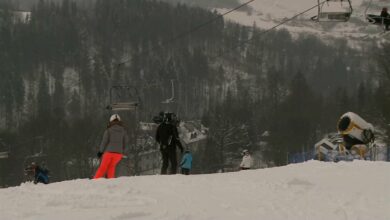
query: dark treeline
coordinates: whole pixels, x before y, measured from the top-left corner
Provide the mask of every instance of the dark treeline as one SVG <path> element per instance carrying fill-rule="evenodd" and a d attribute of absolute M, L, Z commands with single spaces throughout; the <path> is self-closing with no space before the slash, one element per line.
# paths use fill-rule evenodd
<path fill-rule="evenodd" d="M 168 2 L 174 4 L 183 3 L 181 4 L 186 4 L 192 6 L 197 6 L 207 8 L 233 8 L 238 6 L 241 4 L 240 1 L 236 0 L 162 0 L 160 1 Z M 249 10 L 249 7 L 244 7 L 240 10 Z"/>
<path fill-rule="evenodd" d="M 0 138 L 12 147 L 13 160 L 1 161 L 0 173 L 3 183 L 16 184 L 21 182 L 23 165 L 27 157 L 43 148 L 55 181 L 92 175 L 88 168 L 89 158 L 94 156 L 109 113 L 104 109 L 109 103 L 109 91 L 111 86 L 119 84 L 135 86 L 138 90 L 141 102 L 138 119 L 147 122 L 161 110 L 176 111 L 182 120 L 202 119 L 204 124 L 210 128 L 209 143 L 204 152 L 203 172 L 210 171 L 209 167 L 221 166 L 244 147 L 254 151 L 263 151 L 264 161 L 280 165 L 286 163 L 286 154 L 311 148 L 313 144 L 326 133 L 334 131 L 338 116 L 347 111 L 354 111 L 370 120 L 384 124 L 388 118 L 388 81 L 381 80 L 372 74 L 380 68 L 387 70 L 387 63 L 380 56 L 376 57 L 384 66 L 379 66 L 363 53 L 349 48 L 346 41 L 334 39 L 330 46 L 315 37 L 304 35 L 294 38 L 286 31 L 275 31 L 261 36 L 261 30 L 255 27 L 245 27 L 220 19 L 197 31 L 183 36 L 179 35 L 215 17 L 218 13 L 179 4 L 175 6 L 157 1 L 133 0 L 90 1 L 93 6 L 89 8 L 81 7 L 73 1 L 65 0 L 60 3 L 40 0 L 34 7 L 27 20 L 14 19 L 14 5 L 1 3 L 0 19 Z M 171 79 L 175 85 L 175 105 L 165 106 L 160 102 L 171 96 Z M 70 164 L 78 168 L 79 172 L 70 174 L 66 168 Z M 245 44 L 240 43 L 254 37 L 252 41 Z M 264 141 L 268 142 L 267 147 L 260 145 Z M 261 136 L 266 130 L 270 136 Z"/>

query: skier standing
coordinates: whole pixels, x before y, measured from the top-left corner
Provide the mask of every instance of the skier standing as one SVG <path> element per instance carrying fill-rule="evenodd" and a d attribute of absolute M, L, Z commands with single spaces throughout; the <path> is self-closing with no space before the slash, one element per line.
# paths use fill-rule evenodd
<path fill-rule="evenodd" d="M 123 154 L 128 143 L 128 135 L 119 115 L 114 113 L 110 118 L 107 128 L 104 133 L 102 142 L 101 143 L 99 151 L 97 155 L 99 159 L 102 158 L 101 163 L 94 177 L 94 179 L 103 177 L 107 174 L 107 178 L 115 178 L 115 172 L 117 164 L 119 163 L 123 156 Z"/>
<path fill-rule="evenodd" d="M 159 144 L 163 162 L 161 170 L 161 174 L 167 174 L 167 170 L 170 162 L 170 174 L 176 174 L 177 170 L 177 166 L 176 145 L 180 150 L 183 154 L 183 148 L 180 142 L 176 125 L 176 122 L 172 120 L 172 114 L 164 114 L 163 122 L 158 126 L 156 133 L 156 140 Z"/>
<path fill-rule="evenodd" d="M 246 170 L 251 169 L 252 165 L 253 165 L 253 161 L 251 155 L 250 155 L 248 150 L 243 150 L 242 154 L 243 156 L 242 161 L 240 165 L 240 169 L 242 170 Z"/>
<path fill-rule="evenodd" d="M 181 168 L 181 172 L 182 174 L 189 175 L 192 168 L 192 155 L 190 151 L 188 150 L 186 150 L 184 155 L 183 156 L 180 164 Z"/>

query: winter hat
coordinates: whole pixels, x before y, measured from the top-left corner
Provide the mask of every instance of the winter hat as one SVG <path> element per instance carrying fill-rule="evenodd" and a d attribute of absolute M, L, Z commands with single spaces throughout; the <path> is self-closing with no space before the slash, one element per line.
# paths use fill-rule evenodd
<path fill-rule="evenodd" d="M 113 114 L 110 118 L 110 122 L 113 122 L 115 120 L 121 121 L 121 119 L 119 115 L 117 114 Z"/>

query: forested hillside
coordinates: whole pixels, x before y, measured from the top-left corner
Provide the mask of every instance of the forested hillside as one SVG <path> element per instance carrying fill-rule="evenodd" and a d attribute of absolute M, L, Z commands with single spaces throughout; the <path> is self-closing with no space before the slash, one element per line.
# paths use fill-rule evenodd
<path fill-rule="evenodd" d="M 148 121 L 161 110 L 168 107 L 160 103 L 171 95 L 171 79 L 174 83 L 176 102 L 168 109 L 176 112 L 182 120 L 202 119 L 204 124 L 209 127 L 209 143 L 205 153 L 205 167 L 223 163 L 226 156 L 218 152 L 237 152 L 244 147 L 263 151 L 265 160 L 280 165 L 285 163 L 286 153 L 307 149 L 327 132 L 334 131 L 338 117 L 346 111 L 354 111 L 379 124 L 385 124 L 389 118 L 388 83 L 379 73 L 388 71 L 388 56 L 372 55 L 371 51 L 388 52 L 379 48 L 369 48 L 365 51 L 357 51 L 349 48 L 344 40 L 331 40 L 325 43 L 313 36 L 303 35 L 294 40 L 284 29 L 263 34 L 256 26 L 246 27 L 219 19 L 197 31 L 182 36 L 191 29 L 217 16 L 217 14 L 200 8 L 192 8 L 181 4 L 171 5 L 163 2 L 140 0 L 97 0 L 92 8 L 79 7 L 75 2 L 67 0 L 57 3 L 41 0 L 33 7 L 30 20 L 15 22 L 13 15 L 14 5 L 2 3 L 0 17 L 0 138 L 12 147 L 12 152 L 15 158 L 11 164 L 0 168 L 12 170 L 17 181 L 25 157 L 44 144 L 50 166 L 58 180 L 66 179 L 64 165 L 71 161 L 81 167 L 88 163 L 88 158 L 94 156 L 108 116 L 105 106 L 109 105 L 109 91 L 112 85 L 130 85 L 138 89 L 140 97 L 139 120 Z M 270 132 L 267 149 L 260 149 L 261 133 Z M 87 172 L 78 177 L 89 176 Z"/>
<path fill-rule="evenodd" d="M 177 4 L 179 3 L 183 4 L 187 4 L 191 6 L 196 6 L 208 8 L 233 8 L 239 6 L 241 2 L 238 0 L 160 0 L 163 1 L 168 2 L 173 4 Z M 248 9 L 248 7 L 246 7 L 242 9 Z"/>

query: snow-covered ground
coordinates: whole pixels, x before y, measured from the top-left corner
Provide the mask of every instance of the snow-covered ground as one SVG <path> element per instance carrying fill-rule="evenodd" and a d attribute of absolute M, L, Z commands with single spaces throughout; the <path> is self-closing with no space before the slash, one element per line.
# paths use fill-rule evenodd
<path fill-rule="evenodd" d="M 30 219 L 45 220 L 65 220 L 72 219 L 95 220 L 155 219 L 200 220 L 206 219 L 215 220 L 245 219 L 287 220 L 390 220 L 390 163 L 361 161 L 332 163 L 310 161 L 305 163 L 290 165 L 283 167 L 218 174 L 185 176 L 181 175 L 167 176 L 154 176 L 124 177 L 108 180 L 104 179 L 96 180 L 81 179 L 44 185 L 36 185 L 28 183 L 15 187 L 0 190 L 0 218 L 6 220 Z"/>

